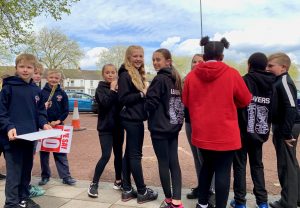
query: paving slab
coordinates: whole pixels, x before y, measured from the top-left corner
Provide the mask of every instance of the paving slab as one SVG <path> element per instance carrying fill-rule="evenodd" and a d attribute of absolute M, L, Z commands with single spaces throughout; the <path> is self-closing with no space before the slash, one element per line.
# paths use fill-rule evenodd
<path fill-rule="evenodd" d="M 97 202 L 88 201 L 76 200 L 72 200 L 60 207 L 61 208 L 107 208 L 111 207 L 112 204 Z"/>

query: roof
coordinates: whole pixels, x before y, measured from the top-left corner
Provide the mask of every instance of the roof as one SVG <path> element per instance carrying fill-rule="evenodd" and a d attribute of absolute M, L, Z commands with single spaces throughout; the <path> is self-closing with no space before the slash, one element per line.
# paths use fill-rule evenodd
<path fill-rule="evenodd" d="M 100 70 L 89 70 L 71 69 L 65 69 L 61 70 L 61 71 L 63 75 L 63 78 L 76 79 L 93 80 L 100 80 L 102 79 L 102 75 Z M 44 73 L 44 78 L 46 75 L 46 73 Z"/>
<path fill-rule="evenodd" d="M 14 66 L 0 66 L 0 77 L 2 77 L 4 75 L 8 75 L 12 76 L 16 74 L 15 73 L 16 71 Z"/>
<path fill-rule="evenodd" d="M 71 69 L 63 69 L 61 71 L 63 75 L 62 77 L 65 79 L 65 78 L 74 79 L 94 80 L 102 80 L 102 71 L 100 70 L 89 70 Z M 0 77 L 7 74 L 10 75 L 14 75 L 15 73 L 15 67 L 13 66 L 0 66 Z M 146 79 L 149 81 L 152 81 L 156 74 L 151 74 L 147 73 L 146 75 Z M 46 78 L 46 74 L 47 70 L 45 70 L 45 72 L 43 74 L 43 78 Z"/>

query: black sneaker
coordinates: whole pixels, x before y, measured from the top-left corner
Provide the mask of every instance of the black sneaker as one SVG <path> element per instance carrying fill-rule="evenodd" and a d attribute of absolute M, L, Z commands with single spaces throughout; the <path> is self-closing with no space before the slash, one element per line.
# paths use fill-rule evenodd
<path fill-rule="evenodd" d="M 19 207 L 22 208 L 40 208 L 40 205 L 39 205 L 32 200 L 33 199 L 27 199 L 29 200 L 24 200 L 19 203 Z"/>
<path fill-rule="evenodd" d="M 124 202 L 126 202 L 134 198 L 137 198 L 137 194 L 136 190 L 132 188 L 130 191 L 126 191 L 124 190 L 122 191 L 121 200 Z"/>
<path fill-rule="evenodd" d="M 144 203 L 151 201 L 156 200 L 158 196 L 158 192 L 151 190 L 153 189 L 147 188 L 146 187 L 146 191 L 145 194 L 138 194 L 137 197 L 137 203 L 141 204 Z"/>
<path fill-rule="evenodd" d="M 71 185 L 75 185 L 76 184 L 76 180 L 70 176 L 65 178 L 62 180 L 63 185 L 64 184 Z"/>
<path fill-rule="evenodd" d="M 88 190 L 88 196 L 92 198 L 97 198 L 98 196 L 98 184 L 96 183 L 91 183 Z"/>
<path fill-rule="evenodd" d="M 38 185 L 42 186 L 47 184 L 49 182 L 49 178 L 42 177 L 41 181 L 39 181 Z"/>
<path fill-rule="evenodd" d="M 122 190 L 122 182 L 116 182 L 115 180 L 114 184 L 113 189 L 118 190 Z"/>
<path fill-rule="evenodd" d="M 0 174 L 0 180 L 2 180 L 6 179 L 6 176 L 2 174 Z"/>
<path fill-rule="evenodd" d="M 186 195 L 187 199 L 197 199 L 198 197 L 199 188 L 197 186 L 196 188 L 192 188 L 190 193 L 189 193 Z"/>

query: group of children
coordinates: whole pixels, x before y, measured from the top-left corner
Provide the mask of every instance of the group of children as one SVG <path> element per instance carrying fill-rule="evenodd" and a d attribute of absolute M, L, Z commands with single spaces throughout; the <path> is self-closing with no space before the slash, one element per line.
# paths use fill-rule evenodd
<path fill-rule="evenodd" d="M 98 198 L 98 183 L 113 150 L 114 154 L 115 179 L 114 188 L 122 190 L 121 199 L 125 202 L 135 198 L 139 204 L 158 199 L 158 193 L 147 187 L 144 181 L 141 158 L 144 138 L 144 121 L 148 120 L 148 126 L 154 151 L 158 161 L 159 174 L 165 198 L 160 207 L 165 208 L 183 207 L 181 196 L 182 179 L 178 155 L 178 136 L 185 119 L 187 137 L 192 149 L 198 182 L 197 187 L 187 194 L 187 199 L 198 198 L 197 208 L 225 208 L 227 204 L 232 163 L 234 172 L 234 198 L 229 205 L 235 208 L 246 208 L 246 168 L 247 154 L 249 158 L 257 206 L 261 208 L 268 208 L 267 192 L 265 186 L 262 158 L 262 145 L 268 139 L 272 123 L 273 141 L 276 152 L 279 181 L 282 188 L 280 200 L 270 203 L 271 208 L 295 208 L 300 204 L 299 168 L 296 156 L 296 146 L 300 128 L 296 97 L 296 88 L 288 73 L 291 62 L 288 56 L 283 53 L 272 54 L 268 58 L 262 53 L 258 52 L 251 55 L 248 60 L 248 73 L 242 78 L 236 70 L 222 62 L 224 48 L 230 47 L 228 42 L 224 37 L 219 41 L 210 41 L 208 37 L 203 37 L 200 42 L 204 49 L 204 55 L 198 54 L 193 57 L 192 69 L 184 81 L 184 86 L 179 74 L 173 65 L 170 51 L 163 48 L 156 50 L 151 58 L 157 74 L 149 86 L 146 80 L 144 64 L 144 49 L 140 46 L 132 45 L 127 48 L 123 64 L 118 71 L 113 64 L 105 64 L 102 70 L 103 81 L 99 82 L 95 96 L 99 106 L 97 127 L 102 154 L 95 168 L 93 179 L 88 189 L 88 196 Z M 16 75 L 3 79 L 3 86 L 0 96 L 0 145 L 3 149 L 6 162 L 7 175 L 5 189 L 5 208 L 16 207 L 41 207 L 30 198 L 30 181 L 36 142 L 17 139 L 17 135 L 53 128 L 57 125 L 62 125 L 68 114 L 68 97 L 60 87 L 61 73 L 55 70 L 49 70 L 47 74 L 47 82 L 42 91 L 38 86 L 41 78 L 42 67 L 32 54 L 20 54 L 16 60 Z M 64 184 L 73 185 L 77 181 L 71 177 L 66 153 L 53 153 L 59 175 Z M 49 164 L 49 152 L 40 152 L 41 170 L 41 180 L 38 185 L 47 185 L 51 175 Z M 126 131 L 126 148 L 123 156 L 124 132 Z M 131 174 L 134 180 L 137 190 L 131 184 Z M 216 197 L 211 201 L 211 195 Z"/>
<path fill-rule="evenodd" d="M 15 67 L 16 69 L 15 76 L 10 76 L 4 79 L 0 96 L 0 145 L 3 150 L 6 163 L 6 173 L 5 194 L 6 198 L 4 208 L 26 207 L 37 208 L 41 207 L 30 198 L 32 197 L 43 194 L 43 190 L 35 186 L 30 185 L 33 160 L 36 150 L 37 142 L 17 139 L 18 135 L 35 132 L 41 129 L 51 129 L 58 125 L 62 124 L 68 115 L 68 98 L 59 85 L 61 77 L 61 72 L 54 70 L 49 70 L 47 74 L 47 84 L 41 91 L 40 87 L 41 75 L 43 71 L 42 65 L 38 63 L 36 57 L 30 54 L 21 54 L 16 58 Z M 76 182 L 70 175 L 69 171 L 68 162 L 66 154 L 58 153 L 54 153 L 55 160 L 60 176 L 65 184 L 72 185 Z M 47 183 L 50 177 L 49 158 L 49 153 L 40 151 L 42 178 L 38 185 L 43 185 Z M 55 88 L 54 95 L 50 96 L 50 91 Z"/>

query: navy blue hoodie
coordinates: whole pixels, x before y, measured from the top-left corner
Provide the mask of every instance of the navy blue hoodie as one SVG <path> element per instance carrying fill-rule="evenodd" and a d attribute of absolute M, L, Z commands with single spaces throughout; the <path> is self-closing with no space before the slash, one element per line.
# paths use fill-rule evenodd
<path fill-rule="evenodd" d="M 40 128 L 42 129 L 45 124 L 47 124 L 47 116 L 44 104 L 41 101 L 41 91 L 32 80 L 28 83 L 24 81 L 20 78 L 16 76 L 12 76 L 7 78 L 3 80 L 3 86 L 2 90 L 0 94 L 0 141 L 5 149 L 9 149 L 10 145 L 7 134 L 10 129 L 16 128 L 17 134 L 18 135 L 35 132 Z M 30 143 L 30 141 L 20 140 L 14 140 L 14 144 L 18 144 Z"/>
<path fill-rule="evenodd" d="M 146 95 L 146 99 L 145 108 L 149 115 L 148 122 L 148 127 L 150 131 L 153 138 L 165 138 L 172 137 L 176 136 L 181 129 L 184 119 L 184 108 L 183 104 L 181 100 L 181 94 L 180 90 L 175 89 L 175 80 L 172 76 L 172 68 L 163 68 L 158 71 L 157 76 L 153 80 L 148 90 Z"/>
<path fill-rule="evenodd" d="M 61 89 L 60 85 L 58 85 L 53 96 L 51 100 L 53 102 L 52 103 L 51 107 L 47 109 L 48 121 L 50 122 L 54 121 L 59 120 L 62 122 L 66 119 L 69 113 L 69 109 L 68 98 L 67 94 Z M 42 90 L 41 98 L 43 103 L 47 102 L 48 99 L 50 95 L 52 89 L 47 82 L 46 84 Z"/>

